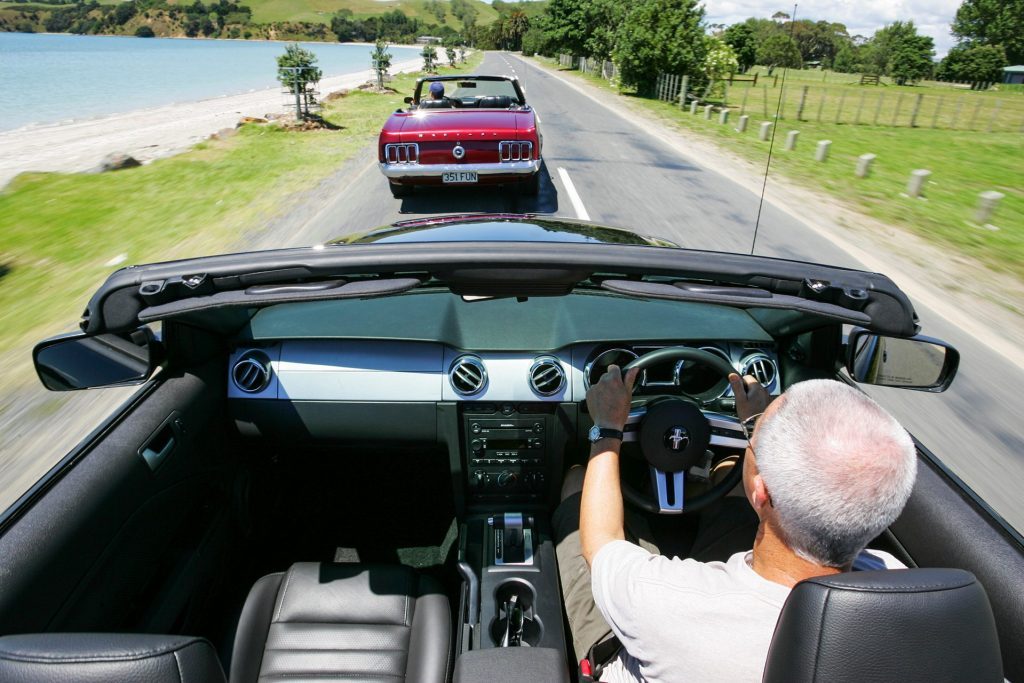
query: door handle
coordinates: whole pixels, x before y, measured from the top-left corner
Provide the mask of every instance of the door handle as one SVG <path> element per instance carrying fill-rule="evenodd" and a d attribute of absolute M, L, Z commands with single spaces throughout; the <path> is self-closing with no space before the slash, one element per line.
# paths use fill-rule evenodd
<path fill-rule="evenodd" d="M 160 426 L 138 451 L 140 455 L 152 471 L 156 470 L 170 454 L 178 443 L 181 421 L 176 410 Z"/>

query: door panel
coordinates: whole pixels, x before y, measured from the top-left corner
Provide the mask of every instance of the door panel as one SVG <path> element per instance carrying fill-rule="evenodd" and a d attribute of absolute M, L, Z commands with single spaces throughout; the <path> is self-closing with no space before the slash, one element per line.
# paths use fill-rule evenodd
<path fill-rule="evenodd" d="M 182 585 L 182 571 L 195 576 L 209 575 L 225 548 L 223 540 L 211 553 L 209 537 L 226 524 L 225 484 L 231 472 L 222 429 L 225 388 L 221 363 L 211 363 L 197 372 L 159 378 L 146 397 L 88 445 L 83 454 L 17 515 L 0 540 L 0 634 L 66 630 L 171 630 L 181 619 L 187 594 L 169 594 L 168 586 Z M 164 453 L 155 471 L 143 454 L 147 444 Z M 173 439 L 151 440 L 170 417 L 174 419 Z M 194 558 L 203 542 L 207 553 L 198 564 Z M 182 602 L 178 609 L 161 610 L 162 603 Z"/>
<path fill-rule="evenodd" d="M 919 567 L 953 567 L 965 569 L 975 574 L 985 588 L 991 602 L 1000 636 L 1005 676 L 1011 680 L 1024 680 L 1024 550 L 1018 537 L 999 524 L 973 497 L 962 483 L 942 468 L 931 454 L 922 448 L 927 456 L 919 459 L 918 476 L 914 491 L 902 515 L 890 528 L 893 534 Z"/>

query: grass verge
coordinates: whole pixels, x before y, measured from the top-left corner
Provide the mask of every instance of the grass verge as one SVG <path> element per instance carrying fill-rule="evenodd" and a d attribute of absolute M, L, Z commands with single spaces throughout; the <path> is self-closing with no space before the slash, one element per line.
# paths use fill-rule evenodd
<path fill-rule="evenodd" d="M 783 175 L 813 189 L 822 190 L 868 215 L 948 247 L 952 255 L 963 254 L 993 270 L 1024 279 L 1024 139 L 1020 132 L 987 132 L 864 125 L 836 124 L 825 116 L 822 122 L 783 120 L 778 127 L 769 173 Z M 730 104 L 736 104 L 726 125 L 719 124 L 717 112 L 710 121 L 670 103 L 623 94 L 629 101 L 676 128 L 701 135 L 763 168 L 767 164 L 768 143 L 757 141 L 760 122 L 774 120 L 748 105 L 749 123 L 746 133 L 737 132 L 738 104 L 735 90 L 730 96 Z M 994 190 L 1006 195 L 989 223 L 999 228 L 994 231 L 973 223 L 980 192 Z M 910 174 L 915 168 L 933 171 L 923 199 L 910 199 L 904 195 Z M 861 179 L 853 175 L 858 156 L 867 153 L 877 154 L 870 177 Z M 823 163 L 814 160 L 816 142 L 825 139 L 832 141 L 829 159 Z M 577 73 L 573 74 L 602 89 L 617 92 L 604 78 Z M 791 130 L 801 131 L 795 151 L 784 151 L 785 135 Z M 559 68 L 556 61 L 540 60 L 552 68 Z"/>
<path fill-rule="evenodd" d="M 101 174 L 26 173 L 16 177 L 0 195 L 0 359 L 15 352 L 20 362 L 36 340 L 74 325 L 90 294 L 119 263 L 143 263 L 212 254 L 231 249 L 246 231 L 256 229 L 287 209 L 298 193 L 316 185 L 375 138 L 389 112 L 402 105 L 403 95 L 411 93 L 416 75 L 398 75 L 391 84 L 398 93 L 378 94 L 356 91 L 325 104 L 324 118 L 341 129 L 293 132 L 276 125 L 243 125 L 233 137 L 201 143 L 188 152 L 133 169 Z M 483 57 L 478 52 L 458 69 L 442 69 L 452 73 L 474 69 Z"/>

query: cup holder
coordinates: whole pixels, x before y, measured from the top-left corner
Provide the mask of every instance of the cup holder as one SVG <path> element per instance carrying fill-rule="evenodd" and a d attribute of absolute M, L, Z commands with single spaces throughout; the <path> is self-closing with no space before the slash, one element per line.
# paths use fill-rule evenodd
<path fill-rule="evenodd" d="M 494 592 L 496 618 L 492 620 L 489 629 L 492 641 L 495 646 L 501 646 L 508 626 L 508 607 L 512 597 L 516 596 L 516 603 L 522 610 L 523 617 L 522 638 L 521 645 L 533 647 L 539 645 L 543 632 L 543 625 L 533 609 L 535 600 L 535 592 L 532 586 L 524 580 L 518 579 L 510 579 L 500 583 Z"/>

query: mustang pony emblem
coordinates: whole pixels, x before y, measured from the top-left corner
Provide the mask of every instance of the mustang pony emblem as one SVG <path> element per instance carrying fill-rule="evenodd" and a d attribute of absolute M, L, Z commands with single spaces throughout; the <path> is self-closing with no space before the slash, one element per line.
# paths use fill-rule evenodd
<path fill-rule="evenodd" d="M 686 429 L 682 427 L 674 427 L 666 433 L 665 439 L 665 443 L 667 447 L 676 452 L 682 451 L 689 445 L 690 439 L 689 435 Z"/>

